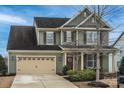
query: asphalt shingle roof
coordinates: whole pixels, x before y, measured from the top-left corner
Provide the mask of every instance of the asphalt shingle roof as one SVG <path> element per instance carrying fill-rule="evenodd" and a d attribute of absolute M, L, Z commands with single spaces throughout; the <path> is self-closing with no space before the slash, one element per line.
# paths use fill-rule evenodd
<path fill-rule="evenodd" d="M 37 27 L 48 28 L 56 28 L 61 26 L 71 18 L 56 18 L 42 17 L 34 17 L 34 21 L 36 22 Z"/>
<path fill-rule="evenodd" d="M 37 44 L 37 40 L 35 30 L 36 29 L 32 26 L 11 26 L 10 35 L 9 33 L 9 38 L 7 46 L 7 50 L 61 50 L 61 48 L 59 46 L 55 45 L 42 45 L 38 46 Z"/>

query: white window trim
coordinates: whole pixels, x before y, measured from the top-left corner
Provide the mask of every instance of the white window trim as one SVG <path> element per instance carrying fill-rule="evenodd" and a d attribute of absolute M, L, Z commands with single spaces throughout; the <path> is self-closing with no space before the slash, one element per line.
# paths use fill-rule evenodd
<path fill-rule="evenodd" d="M 86 34 L 87 35 L 86 38 L 86 44 L 89 45 L 97 45 L 97 32 L 89 31 L 87 31 Z M 89 42 L 88 39 L 88 34 L 91 34 L 92 32 L 92 36 L 89 38 L 92 38 L 92 42 Z M 96 37 L 96 42 L 95 39 L 95 35 Z"/>
<path fill-rule="evenodd" d="M 48 31 L 50 32 L 46 32 L 46 45 L 54 45 L 54 32 Z M 49 38 L 48 37 L 47 35 L 49 34 L 52 34 L 52 38 L 49 37 Z M 48 42 L 48 39 L 50 40 L 51 38 L 52 42 Z"/>
<path fill-rule="evenodd" d="M 96 61 L 94 57 L 96 55 L 94 54 L 87 54 L 86 57 L 86 68 L 90 68 L 91 68 L 91 69 L 95 67 L 95 61 Z M 88 65 L 88 61 L 92 61 L 93 63 L 94 64 L 90 67 Z M 92 58 L 94 59 L 90 60 L 88 59 L 88 55 L 92 55 Z"/>
<path fill-rule="evenodd" d="M 72 32 L 70 31 L 66 31 L 66 42 L 72 42 Z M 69 34 L 70 34 L 70 35 L 69 36 Z"/>

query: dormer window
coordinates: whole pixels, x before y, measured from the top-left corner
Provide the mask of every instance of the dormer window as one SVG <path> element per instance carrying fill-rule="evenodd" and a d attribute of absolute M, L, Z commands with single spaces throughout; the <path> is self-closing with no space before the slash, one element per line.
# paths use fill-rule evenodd
<path fill-rule="evenodd" d="M 87 15 L 86 11 L 85 13 L 84 11 L 84 17 L 88 16 Z"/>
<path fill-rule="evenodd" d="M 54 33 L 52 32 L 46 32 L 46 45 L 53 45 L 54 43 Z"/>

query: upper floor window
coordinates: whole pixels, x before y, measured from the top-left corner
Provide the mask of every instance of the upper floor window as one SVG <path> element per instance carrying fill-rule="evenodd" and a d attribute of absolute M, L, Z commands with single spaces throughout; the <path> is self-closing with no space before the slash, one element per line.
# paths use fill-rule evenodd
<path fill-rule="evenodd" d="M 72 40 L 72 35 L 71 31 L 66 31 L 66 42 L 71 42 Z"/>
<path fill-rule="evenodd" d="M 54 43 L 54 32 L 46 32 L 46 45 L 53 45 Z"/>
<path fill-rule="evenodd" d="M 97 32 L 89 31 L 87 31 L 87 37 L 86 35 L 87 39 L 86 37 L 87 44 L 91 44 L 96 45 L 97 43 Z"/>

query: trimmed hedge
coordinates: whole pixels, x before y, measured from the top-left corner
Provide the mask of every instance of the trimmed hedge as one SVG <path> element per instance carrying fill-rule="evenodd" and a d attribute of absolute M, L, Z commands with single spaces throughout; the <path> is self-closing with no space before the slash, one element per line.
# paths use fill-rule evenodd
<path fill-rule="evenodd" d="M 71 80 L 69 81 L 88 81 L 95 80 L 96 74 L 96 72 L 94 70 L 90 69 L 83 69 L 85 70 L 75 71 L 76 70 L 72 71 L 74 70 L 70 70 L 66 73 L 70 76 L 67 77 Z"/>

